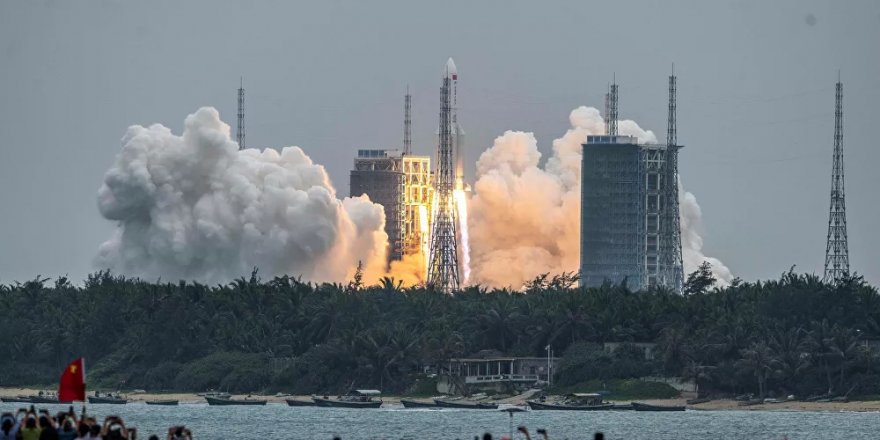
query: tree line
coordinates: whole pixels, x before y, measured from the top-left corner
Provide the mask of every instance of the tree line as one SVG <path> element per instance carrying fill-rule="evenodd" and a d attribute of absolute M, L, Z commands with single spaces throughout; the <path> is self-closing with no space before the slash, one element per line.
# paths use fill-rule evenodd
<path fill-rule="evenodd" d="M 80 287 L 64 277 L 0 285 L 0 386 L 27 385 L 53 386 L 62 367 L 74 357 L 86 357 L 90 387 L 131 389 L 201 391 L 212 388 L 238 392 L 281 391 L 300 393 L 337 393 L 356 387 L 375 387 L 387 392 L 408 392 L 424 381 L 423 371 L 435 371 L 448 359 L 490 352 L 519 356 L 544 356 L 548 344 L 563 358 L 554 380 L 566 386 L 597 379 L 622 379 L 652 375 L 677 376 L 696 380 L 702 393 L 720 395 L 857 395 L 880 394 L 880 358 L 871 343 L 880 339 L 880 296 L 875 288 L 856 275 L 831 285 L 810 274 L 783 273 L 778 280 L 746 282 L 737 279 L 727 287 L 718 288 L 707 264 L 689 276 L 683 296 L 660 288 L 633 292 L 623 284 L 581 289 L 574 274 L 541 275 L 518 290 L 469 287 L 451 296 L 427 286 L 405 288 L 390 278 L 374 286 L 364 286 L 358 276 L 347 284 L 311 283 L 287 276 L 262 281 L 257 272 L 225 285 L 206 285 L 195 282 L 149 282 L 100 271 L 89 276 Z M 601 348 L 605 342 L 656 342 L 654 359 L 647 359 L 628 347 L 610 354 Z"/>

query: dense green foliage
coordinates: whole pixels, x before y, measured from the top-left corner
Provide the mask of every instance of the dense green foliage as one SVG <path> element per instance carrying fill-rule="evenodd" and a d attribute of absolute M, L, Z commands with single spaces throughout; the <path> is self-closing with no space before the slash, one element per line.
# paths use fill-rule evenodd
<path fill-rule="evenodd" d="M 390 279 L 377 286 L 310 284 L 286 276 L 262 282 L 255 274 L 220 287 L 191 283 L 151 283 L 97 272 L 77 288 L 61 277 L 52 284 L 42 279 L 0 286 L 0 386 L 53 384 L 64 365 L 78 355 L 87 358 L 90 386 L 201 391 L 210 388 L 238 391 L 280 390 L 299 393 L 334 393 L 354 387 L 376 387 L 388 392 L 424 392 L 424 368 L 441 366 L 444 359 L 491 350 L 512 355 L 544 356 L 547 344 L 565 356 L 554 378 L 561 388 L 593 380 L 605 382 L 651 375 L 678 376 L 697 379 L 704 393 L 880 394 L 880 363 L 876 352 L 866 349 L 869 340 L 880 340 L 880 295 L 857 277 L 832 286 L 810 275 L 785 274 L 777 281 L 746 283 L 736 280 L 731 287 L 717 289 L 705 267 L 689 277 L 686 296 L 658 290 L 631 292 L 621 285 L 579 290 L 571 276 L 540 277 L 519 292 L 471 287 L 451 297 L 425 287 L 402 289 Z M 610 354 L 601 349 L 605 342 L 656 342 L 655 360 L 645 360 L 639 351 L 625 346 Z"/>

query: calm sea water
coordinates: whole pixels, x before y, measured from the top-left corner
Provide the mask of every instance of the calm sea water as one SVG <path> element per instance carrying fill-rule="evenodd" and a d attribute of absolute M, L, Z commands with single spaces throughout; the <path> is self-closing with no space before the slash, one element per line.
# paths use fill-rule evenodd
<path fill-rule="evenodd" d="M 125 405 L 88 405 L 88 411 L 102 419 L 108 415 L 120 415 L 128 425 L 139 428 L 139 439 L 146 440 L 149 434 L 157 434 L 163 440 L 170 425 L 183 424 L 192 429 L 195 439 L 331 439 L 335 434 L 344 439 L 455 439 L 468 440 L 489 431 L 497 438 L 508 434 L 510 418 L 507 413 L 488 410 L 444 410 L 391 408 L 373 409 L 348 409 L 296 407 L 270 403 L 266 406 L 211 407 L 205 404 L 182 404 L 177 407 L 148 406 L 139 402 Z M 603 431 L 608 439 L 647 440 L 674 439 L 780 439 L 871 439 L 880 438 L 880 413 L 828 412 L 693 411 L 658 413 L 623 411 L 581 412 L 532 411 L 513 414 L 513 427 L 523 423 L 534 434 L 536 428 L 547 428 L 551 439 L 590 439 L 595 431 Z M 14 411 L 23 405 L 12 403 L 0 403 L 0 412 Z M 66 409 L 64 405 L 45 405 L 52 413 Z M 513 439 L 525 438 L 517 433 Z"/>

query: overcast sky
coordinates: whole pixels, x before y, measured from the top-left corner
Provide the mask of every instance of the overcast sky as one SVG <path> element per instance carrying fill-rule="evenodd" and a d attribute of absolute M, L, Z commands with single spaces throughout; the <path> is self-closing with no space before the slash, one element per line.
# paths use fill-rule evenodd
<path fill-rule="evenodd" d="M 695 194 L 704 212 L 706 254 L 720 259 L 745 280 L 775 278 L 794 264 L 798 271 L 822 273 L 827 226 L 832 150 L 834 86 L 839 68 L 844 83 L 846 182 L 851 267 L 874 283 L 880 282 L 880 219 L 878 116 L 880 97 L 880 1 L 735 1 L 555 2 L 519 1 L 348 2 L 106 1 L 3 1 L 0 5 L 0 282 L 66 274 L 79 280 L 92 270 L 97 247 L 111 235 L 114 225 L 102 219 L 96 208 L 96 191 L 120 147 L 120 139 L 128 125 L 161 123 L 180 133 L 186 115 L 205 105 L 216 106 L 229 125 L 235 125 L 235 93 L 241 75 L 247 91 L 247 142 L 254 147 L 299 146 L 327 168 L 340 195 L 348 195 L 348 173 L 356 148 L 398 146 L 402 143 L 402 101 L 407 83 L 413 92 L 414 151 L 431 153 L 437 123 L 439 76 L 448 56 L 454 57 L 459 70 L 460 120 L 468 135 L 467 167 L 472 180 L 475 160 L 506 129 L 534 131 L 546 157 L 552 141 L 568 129 L 568 113 L 579 104 L 601 108 L 606 85 L 614 73 L 620 86 L 620 115 L 664 137 L 666 120 L 666 81 L 672 62 L 679 77 L 679 141 L 685 145 L 679 166 L 685 188 Z"/>

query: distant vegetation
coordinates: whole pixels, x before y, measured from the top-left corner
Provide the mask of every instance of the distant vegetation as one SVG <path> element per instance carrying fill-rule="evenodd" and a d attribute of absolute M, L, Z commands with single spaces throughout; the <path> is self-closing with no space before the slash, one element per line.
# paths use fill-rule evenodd
<path fill-rule="evenodd" d="M 53 386 L 64 364 L 79 356 L 86 356 L 90 387 L 133 389 L 202 391 L 211 388 L 240 392 L 281 391 L 300 393 L 337 393 L 353 387 L 375 387 L 387 392 L 427 394 L 431 380 L 420 373 L 446 359 L 491 350 L 511 355 L 544 356 L 548 343 L 564 358 L 554 379 L 559 390 L 581 390 L 585 387 L 614 387 L 622 394 L 636 385 L 626 379 L 647 376 L 679 376 L 698 380 L 702 392 L 728 395 L 744 393 L 808 396 L 818 394 L 857 395 L 880 394 L 880 360 L 876 351 L 867 350 L 868 340 L 880 340 L 880 298 L 876 289 L 856 276 L 832 287 L 813 276 L 784 273 L 778 281 L 747 283 L 736 279 L 731 287 L 717 289 L 706 265 L 689 277 L 686 296 L 659 290 L 631 292 L 621 285 L 586 289 L 576 288 L 573 275 L 541 276 L 517 292 L 472 287 L 452 297 L 425 287 L 402 289 L 390 278 L 378 286 L 310 284 L 286 276 L 262 282 L 256 274 L 219 287 L 192 283 L 152 283 L 101 272 L 91 275 L 81 288 L 73 286 L 64 278 L 34 280 L 0 287 L 0 386 L 27 385 Z M 646 361 L 639 350 L 625 346 L 610 354 L 601 349 L 604 342 L 656 342 L 655 359 Z M 651 392 L 669 394 L 665 387 Z"/>

